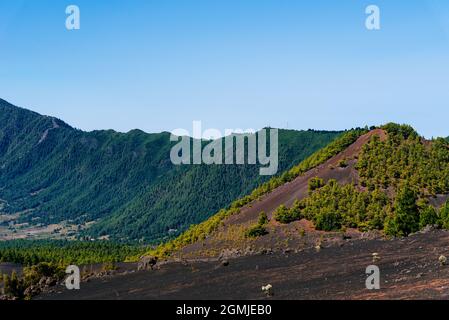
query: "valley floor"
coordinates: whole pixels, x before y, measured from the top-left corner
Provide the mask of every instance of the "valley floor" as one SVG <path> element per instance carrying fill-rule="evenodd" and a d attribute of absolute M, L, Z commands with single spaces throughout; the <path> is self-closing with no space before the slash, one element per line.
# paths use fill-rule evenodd
<path fill-rule="evenodd" d="M 63 287 L 35 298 L 52 300 L 59 299 L 171 299 L 187 300 L 224 299 L 268 299 L 261 290 L 262 286 L 269 284 L 273 285 L 274 295 L 271 299 L 296 299 L 300 300 L 317 299 L 449 299 L 449 266 L 441 266 L 438 259 L 442 255 L 449 256 L 449 231 L 438 230 L 417 234 L 403 239 L 385 240 L 381 239 L 361 240 L 350 240 L 337 244 L 333 244 L 318 251 L 314 248 L 295 253 L 280 252 L 271 254 L 247 256 L 229 260 L 229 265 L 225 266 L 217 261 L 173 263 L 164 264 L 151 271 L 135 271 L 136 265 L 122 266 L 122 274 L 97 278 L 82 283 L 80 291 L 68 291 Z M 365 288 L 366 267 L 375 263 L 380 269 L 381 290 L 369 290 Z M 374 263 L 372 253 L 379 253 L 380 260 Z"/>

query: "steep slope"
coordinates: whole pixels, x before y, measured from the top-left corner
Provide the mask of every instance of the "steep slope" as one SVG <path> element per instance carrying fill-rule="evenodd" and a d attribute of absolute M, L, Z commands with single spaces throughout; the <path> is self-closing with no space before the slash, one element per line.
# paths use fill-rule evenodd
<path fill-rule="evenodd" d="M 0 200 L 4 213 L 20 213 L 15 222 L 46 225 L 66 221 L 76 225 L 96 221 L 82 234 L 95 237 L 108 235 L 116 239 L 142 239 L 149 241 L 165 238 L 171 228 L 182 231 L 192 224 L 205 220 L 220 208 L 226 206 L 236 198 L 243 196 L 268 179 L 259 176 L 258 166 L 241 165 L 221 166 L 173 166 L 169 157 L 172 144 L 169 139 L 169 133 L 149 134 L 136 130 L 126 133 L 118 133 L 111 130 L 105 131 L 84 132 L 73 128 L 59 120 L 16 107 L 0 99 Z M 291 167 L 327 144 L 340 134 L 339 132 L 281 130 L 279 134 L 280 172 Z"/>
<path fill-rule="evenodd" d="M 335 235 L 343 231 L 350 237 L 360 237 L 363 231 L 378 230 L 394 236 L 408 235 L 430 224 L 436 224 L 449 229 L 449 203 L 439 209 L 449 197 L 449 145 L 444 139 L 424 140 L 411 127 L 389 124 L 357 136 L 346 149 L 345 143 L 340 143 L 339 152 L 328 157 L 318 157 L 324 151 L 320 151 L 314 156 L 323 159 L 315 165 L 302 164 L 307 169 L 295 177 L 259 196 L 230 213 L 216 216 L 172 242 L 150 253 L 159 256 L 173 255 L 180 258 L 193 258 L 216 257 L 225 250 L 239 254 L 271 250 L 301 250 L 307 247 L 319 245 L 327 238 L 336 240 Z M 261 214 L 266 213 L 267 219 Z"/>
<path fill-rule="evenodd" d="M 154 234 L 159 238 L 166 238 L 168 229 L 174 229 L 181 232 L 187 229 L 190 225 L 202 222 L 208 218 L 221 208 L 229 205 L 232 201 L 245 195 L 269 178 L 259 175 L 259 167 L 250 165 L 225 165 L 213 166 L 202 165 L 182 167 L 173 174 L 165 177 L 159 182 L 140 193 L 126 206 L 116 212 L 112 219 L 101 222 L 91 229 L 101 234 L 110 234 L 122 237 L 130 236 L 136 238 L 143 234 Z M 333 133 L 306 131 L 302 132 L 281 130 L 279 134 L 279 145 L 280 163 L 279 172 L 282 172 L 303 159 L 335 137 Z"/>

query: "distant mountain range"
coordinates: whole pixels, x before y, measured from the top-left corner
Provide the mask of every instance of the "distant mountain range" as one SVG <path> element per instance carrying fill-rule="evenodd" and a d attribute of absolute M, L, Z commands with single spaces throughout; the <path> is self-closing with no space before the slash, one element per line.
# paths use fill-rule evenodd
<path fill-rule="evenodd" d="M 1 210 L 5 213 L 20 213 L 16 223 L 49 224 L 69 221 L 74 224 L 94 223 L 80 234 L 95 237 L 108 236 L 112 239 L 123 240 L 142 240 L 149 242 L 165 239 L 170 233 L 177 234 L 185 230 L 192 224 L 202 222 L 235 200 L 249 193 L 259 185 L 270 178 L 259 175 L 259 165 L 198 165 L 176 166 L 170 162 L 170 150 L 174 143 L 170 141 L 170 133 L 149 134 L 136 129 L 127 133 L 119 133 L 112 130 L 87 132 L 75 129 L 58 119 L 41 115 L 0 100 L 0 198 L 6 203 Z M 279 174 L 290 168 L 334 140 L 342 132 L 330 131 L 305 131 L 279 130 Z"/>

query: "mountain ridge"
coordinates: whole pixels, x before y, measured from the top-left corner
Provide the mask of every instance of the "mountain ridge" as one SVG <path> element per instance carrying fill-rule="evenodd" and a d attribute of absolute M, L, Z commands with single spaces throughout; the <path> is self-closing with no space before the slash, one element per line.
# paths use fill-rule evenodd
<path fill-rule="evenodd" d="M 172 145 L 169 139 L 169 133 L 146 133 L 137 129 L 122 133 L 111 130 L 98 130 L 87 132 L 74 128 L 59 119 L 42 115 L 0 100 L 0 192 L 0 199 L 7 200 L 8 206 L 2 210 L 9 214 L 22 213 L 15 222 L 47 225 L 67 221 L 78 226 L 89 223 L 89 228 L 77 231 L 84 236 L 102 237 L 107 236 L 117 240 L 137 240 L 154 241 L 167 237 L 169 229 L 182 231 L 192 224 L 201 222 L 217 210 L 249 192 L 265 179 L 258 175 L 258 166 L 173 166 L 168 156 Z M 287 169 L 334 139 L 341 132 L 335 131 L 304 131 L 280 130 L 280 171 Z M 196 188 L 194 192 L 189 191 L 192 186 Z M 221 181 L 217 186 L 215 181 Z"/>

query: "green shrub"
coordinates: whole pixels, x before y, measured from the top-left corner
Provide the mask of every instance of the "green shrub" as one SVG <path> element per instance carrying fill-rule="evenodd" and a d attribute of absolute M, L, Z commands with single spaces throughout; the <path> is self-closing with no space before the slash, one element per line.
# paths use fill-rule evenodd
<path fill-rule="evenodd" d="M 263 210 L 259 215 L 258 224 L 262 226 L 266 225 L 269 221 L 267 215 Z"/>
<path fill-rule="evenodd" d="M 417 197 L 416 193 L 412 190 L 408 184 L 404 184 L 399 190 L 394 203 L 394 214 L 389 217 L 388 224 L 385 230 L 387 234 L 395 236 L 406 236 L 419 230 L 420 219 L 420 215 L 417 204 Z"/>
<path fill-rule="evenodd" d="M 384 231 L 386 235 L 395 236 L 396 236 L 399 234 L 399 230 L 398 225 L 395 219 L 394 218 L 393 214 L 391 214 L 386 217 L 384 225 Z"/>
<path fill-rule="evenodd" d="M 22 299 L 24 298 L 24 294 L 25 286 L 24 281 L 18 277 L 17 272 L 13 271 L 10 278 L 8 275 L 4 275 L 3 282 L 4 285 L 3 290 L 4 294 L 9 297 Z"/>
<path fill-rule="evenodd" d="M 245 235 L 248 238 L 255 238 L 266 235 L 268 232 L 264 226 L 258 224 L 248 229 Z"/>
<path fill-rule="evenodd" d="M 311 179 L 310 179 L 308 183 L 308 192 L 310 196 L 315 190 L 322 188 L 325 184 L 323 179 L 316 177 Z"/>
<path fill-rule="evenodd" d="M 420 230 L 429 225 L 437 225 L 439 222 L 438 216 L 437 212 L 434 207 L 433 207 L 429 205 L 425 205 L 420 211 L 420 215 L 419 226 Z"/>
<path fill-rule="evenodd" d="M 45 277 L 49 277 L 57 279 L 62 279 L 65 274 L 64 268 L 55 264 L 42 262 L 34 266 L 24 268 L 23 277 L 27 285 L 31 285 L 37 283 L 41 278 Z"/>
<path fill-rule="evenodd" d="M 337 231 L 341 229 L 342 225 L 341 220 L 341 216 L 333 211 L 324 211 L 316 216 L 315 221 L 315 226 L 317 230 L 328 231 Z"/>
<path fill-rule="evenodd" d="M 284 224 L 288 224 L 294 221 L 300 220 L 302 217 L 299 203 L 300 202 L 296 201 L 293 207 L 289 209 L 284 205 L 280 205 L 282 206 L 278 207 L 274 214 L 274 216 L 275 220 L 279 222 Z"/>
<path fill-rule="evenodd" d="M 268 234 L 268 232 L 265 227 L 268 223 L 269 221 L 267 216 L 265 212 L 263 210 L 259 215 L 258 224 L 255 225 L 250 228 L 246 231 L 245 236 L 248 238 L 256 238 Z"/>
<path fill-rule="evenodd" d="M 290 209 L 290 217 L 291 222 L 300 220 L 304 218 L 303 213 L 302 214 L 303 207 L 300 201 L 296 199 L 293 205 Z"/>
<path fill-rule="evenodd" d="M 441 226 L 445 229 L 449 229 L 449 199 L 442 207 L 439 212 L 440 222 Z"/>
<path fill-rule="evenodd" d="M 30 267 L 26 267 L 23 269 L 23 273 L 20 278 L 14 270 L 10 277 L 6 275 L 3 276 L 4 290 L 4 294 L 11 298 L 24 299 L 30 299 L 31 297 L 25 295 L 26 289 L 32 286 L 36 286 L 43 278 L 50 278 L 56 281 L 62 280 L 65 275 L 65 270 L 60 266 L 54 264 L 48 263 L 40 263 Z"/>
<path fill-rule="evenodd" d="M 289 223 L 286 221 L 289 214 L 289 209 L 284 205 L 282 205 L 278 207 L 274 213 L 274 219 L 279 222 L 284 223 Z"/>

